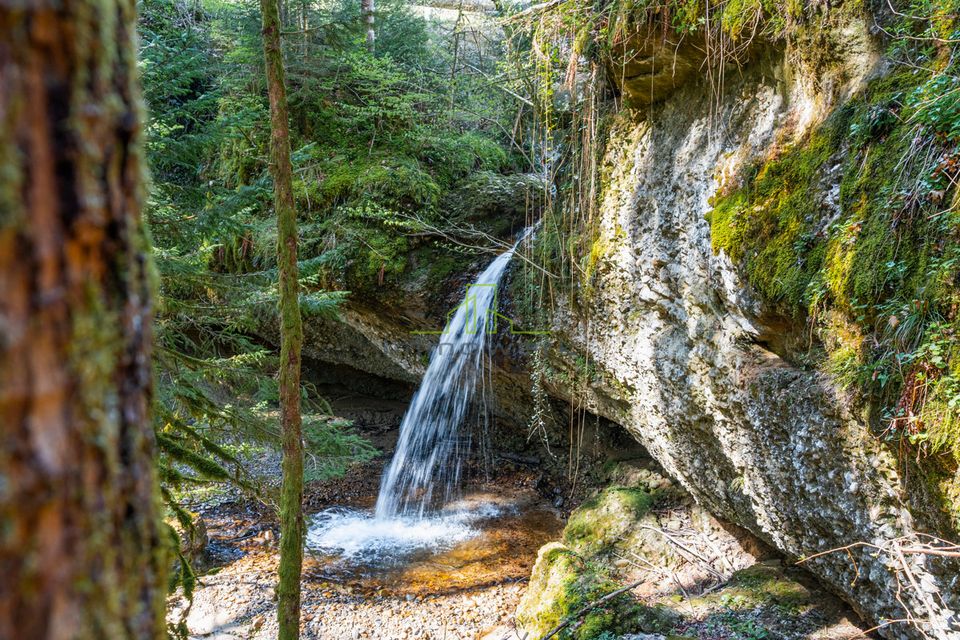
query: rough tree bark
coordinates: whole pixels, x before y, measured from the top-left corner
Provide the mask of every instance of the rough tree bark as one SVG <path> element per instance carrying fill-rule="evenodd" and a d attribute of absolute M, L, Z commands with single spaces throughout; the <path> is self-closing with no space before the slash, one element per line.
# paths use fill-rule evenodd
<path fill-rule="evenodd" d="M 367 47 L 370 52 L 374 52 L 376 39 L 375 22 L 375 0 L 361 0 L 361 8 L 362 18 L 366 28 L 366 37 Z"/>
<path fill-rule="evenodd" d="M 288 115 L 283 59 L 280 43 L 281 25 L 277 0 L 261 0 L 264 51 L 271 117 L 271 172 L 274 184 L 274 199 L 278 228 L 279 306 L 281 341 L 280 370 L 279 374 L 282 444 L 281 530 L 278 599 L 279 640 L 294 640 L 299 637 L 300 593 L 304 528 L 302 509 L 303 479 L 303 450 L 300 405 L 300 380 L 302 331 L 298 291 L 297 242 L 297 224 L 292 191 Z"/>
<path fill-rule="evenodd" d="M 151 319 L 147 245 L 140 214 L 142 175 L 140 99 L 136 87 L 135 0 L 0 0 L 0 439 L 0 638 L 116 640 L 162 638 L 166 557 L 162 552 L 152 458 L 150 337 Z"/>

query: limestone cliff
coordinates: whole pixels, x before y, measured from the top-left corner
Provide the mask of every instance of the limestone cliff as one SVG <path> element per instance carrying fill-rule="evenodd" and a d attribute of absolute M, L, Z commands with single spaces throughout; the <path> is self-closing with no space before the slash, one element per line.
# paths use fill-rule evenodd
<path fill-rule="evenodd" d="M 620 112 L 608 141 L 598 244 L 604 248 L 591 283 L 591 295 L 558 313 L 554 331 L 600 371 L 586 392 L 588 409 L 625 426 L 692 495 L 715 514 L 745 527 L 795 559 L 860 542 L 886 548 L 859 547 L 814 558 L 804 565 L 875 624 L 908 616 L 904 605 L 923 619 L 929 637 L 960 638 L 960 590 L 956 563 L 916 555 L 900 556 L 889 548 L 892 540 L 903 537 L 915 542 L 924 533 L 958 536 L 909 475 L 913 471 L 881 442 L 867 412 L 839 390 L 826 375 L 782 357 L 804 334 L 803 326 L 794 326 L 759 300 L 725 252 L 712 250 L 709 217 L 712 197 L 752 159 L 768 154 L 773 146 L 803 138 L 872 77 L 885 73 L 883 60 L 873 51 L 864 24 L 851 24 L 831 47 L 844 58 L 828 75 L 818 75 L 815 60 L 769 51 L 736 74 L 728 74 L 719 94 L 688 73 L 681 87 L 660 83 L 663 92 L 641 108 Z M 837 178 L 824 177 L 821 215 L 830 218 Z M 880 632 L 889 637 L 920 637 L 905 625 L 892 623 Z M 641 72 L 622 85 L 624 92 L 642 91 L 647 79 Z M 559 351 L 550 358 L 555 368 L 573 368 Z M 553 393 L 570 395 L 563 385 L 552 386 Z"/>

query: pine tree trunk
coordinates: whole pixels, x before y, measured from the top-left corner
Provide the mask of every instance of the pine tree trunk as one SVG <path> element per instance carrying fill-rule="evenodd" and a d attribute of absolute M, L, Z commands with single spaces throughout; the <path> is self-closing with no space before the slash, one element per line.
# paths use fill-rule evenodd
<path fill-rule="evenodd" d="M 376 34 L 375 27 L 375 0 L 361 0 L 361 8 L 362 18 L 366 28 L 366 39 L 368 50 L 373 53 L 375 49 Z"/>
<path fill-rule="evenodd" d="M 271 169 L 274 185 L 274 198 L 278 227 L 279 306 L 281 341 L 280 373 L 279 378 L 283 453 L 282 462 L 280 563 L 279 570 L 278 603 L 279 640 L 293 640 L 299 637 L 300 586 L 304 529 L 302 509 L 303 479 L 303 451 L 300 406 L 300 368 L 302 333 L 298 294 L 297 246 L 297 224 L 292 192 L 288 115 L 282 52 L 280 46 L 280 18 L 277 0 L 261 0 L 264 50 L 271 116 Z"/>
<path fill-rule="evenodd" d="M 166 556 L 162 552 L 153 463 L 154 442 L 149 413 L 151 398 L 151 318 L 147 247 L 140 212 L 142 197 L 141 113 L 136 77 L 134 0 L 0 1 L 0 439 L 0 638 L 39 640 L 140 640 L 163 637 Z"/>

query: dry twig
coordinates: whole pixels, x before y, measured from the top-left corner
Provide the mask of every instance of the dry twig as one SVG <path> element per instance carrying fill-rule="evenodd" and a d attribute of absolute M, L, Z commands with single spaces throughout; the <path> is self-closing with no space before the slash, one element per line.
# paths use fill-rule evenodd
<path fill-rule="evenodd" d="M 859 576 L 859 569 L 853 557 L 852 550 L 860 548 L 876 550 L 876 555 L 885 555 L 891 560 L 893 573 L 898 585 L 894 597 L 905 613 L 905 617 L 885 621 L 875 629 L 898 623 L 910 624 L 923 638 L 931 638 L 927 631 L 932 631 L 936 637 L 942 637 L 939 632 L 948 631 L 950 623 L 937 613 L 949 609 L 940 597 L 938 604 L 934 598 L 938 593 L 927 593 L 922 587 L 913 567 L 907 559 L 908 556 L 918 555 L 948 558 L 960 558 L 960 545 L 926 534 L 917 534 L 890 539 L 879 544 L 862 541 L 820 552 L 798 560 L 796 565 L 840 551 L 847 552 Z M 905 588 L 917 604 L 924 610 L 924 614 L 917 614 L 904 600 L 903 596 Z"/>

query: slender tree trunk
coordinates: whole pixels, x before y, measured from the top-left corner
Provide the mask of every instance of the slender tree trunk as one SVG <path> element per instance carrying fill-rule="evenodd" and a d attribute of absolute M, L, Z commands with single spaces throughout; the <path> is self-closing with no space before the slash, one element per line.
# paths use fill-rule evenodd
<path fill-rule="evenodd" d="M 302 0 L 300 6 L 301 13 L 300 20 L 300 28 L 302 32 L 301 45 L 301 52 L 302 64 L 306 67 L 308 58 L 309 46 L 309 0 Z"/>
<path fill-rule="evenodd" d="M 366 40 L 368 49 L 371 53 L 375 51 L 376 34 L 375 27 L 375 0 L 361 0 L 361 10 L 363 22 L 366 26 Z"/>
<path fill-rule="evenodd" d="M 297 239 L 297 224 L 292 192 L 288 115 L 283 62 L 280 40 L 281 27 L 277 0 L 261 0 L 264 50 L 271 116 L 271 172 L 274 183 L 274 200 L 278 226 L 279 306 L 281 341 L 281 350 L 279 378 L 283 450 L 281 500 L 281 532 L 278 601 L 279 640 L 293 640 L 299 637 L 300 586 L 304 529 L 302 510 L 303 478 L 303 451 L 300 406 L 300 369 L 302 330 L 298 296 Z"/>
<path fill-rule="evenodd" d="M 0 466 L 0 638 L 39 640 L 142 640 L 163 637 L 166 556 L 162 551 L 153 463 L 153 433 L 149 417 L 151 397 L 151 319 L 147 245 L 140 215 L 142 192 L 140 105 L 136 76 L 134 0 L 62 0 L 55 2 L 2 0 L 0 8 Z"/>

